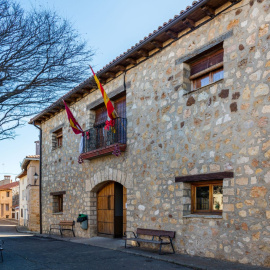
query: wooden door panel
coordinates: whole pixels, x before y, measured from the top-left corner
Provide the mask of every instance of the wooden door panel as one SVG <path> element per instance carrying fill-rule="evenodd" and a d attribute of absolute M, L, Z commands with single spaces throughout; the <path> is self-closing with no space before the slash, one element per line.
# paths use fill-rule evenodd
<path fill-rule="evenodd" d="M 105 234 L 109 234 L 113 235 L 114 233 L 114 183 L 110 183 L 97 193 L 97 207 L 98 233 Z"/>
<path fill-rule="evenodd" d="M 105 221 L 105 217 L 104 210 L 99 210 L 97 213 L 97 217 L 100 222 L 104 222 Z"/>
<path fill-rule="evenodd" d="M 105 223 L 99 222 L 98 225 L 98 232 L 104 231 L 104 227 L 103 224 Z"/>

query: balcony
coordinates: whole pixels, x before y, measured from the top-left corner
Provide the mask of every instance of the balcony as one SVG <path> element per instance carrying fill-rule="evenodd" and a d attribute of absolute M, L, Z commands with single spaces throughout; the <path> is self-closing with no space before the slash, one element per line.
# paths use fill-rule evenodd
<path fill-rule="evenodd" d="M 118 145 L 121 152 L 124 152 L 126 148 L 127 132 L 127 118 L 116 118 L 114 128 L 110 128 L 110 130 L 104 130 L 105 123 L 103 123 L 96 125 L 92 128 L 84 132 L 84 139 L 83 152 L 81 155 L 82 159 L 92 159 L 101 156 L 112 154 L 115 149 L 116 145 Z"/>

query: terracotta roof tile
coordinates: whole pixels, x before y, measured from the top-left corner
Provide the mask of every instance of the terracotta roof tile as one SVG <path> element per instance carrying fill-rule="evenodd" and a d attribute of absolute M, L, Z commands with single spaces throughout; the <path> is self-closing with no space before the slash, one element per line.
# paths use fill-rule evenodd
<path fill-rule="evenodd" d="M 25 157 L 28 158 L 32 158 L 39 159 L 40 157 L 40 155 L 29 155 Z"/>
<path fill-rule="evenodd" d="M 161 29 L 169 23 L 170 23 L 175 20 L 181 15 L 186 12 L 194 6 L 204 0 L 200 0 L 198 1 L 194 1 L 192 2 L 192 6 L 188 6 L 187 5 L 186 10 L 182 10 L 180 13 L 180 15 L 175 15 L 173 19 L 171 19 L 167 22 L 164 22 L 162 27 L 158 27 L 158 30 L 154 30 L 153 32 L 148 34 L 148 36 L 144 37 L 144 40 L 140 40 L 138 44 L 137 42 L 136 45 L 131 47 L 132 48 L 127 49 L 127 51 L 120 55 L 120 57 L 124 55 L 134 48 L 138 46 L 144 41 L 151 37 L 154 34 L 160 31 L 161 31 Z M 110 64 L 105 66 L 96 73 L 98 73 L 102 72 L 105 68 L 114 63 L 119 57 L 117 57 L 109 63 Z"/>
<path fill-rule="evenodd" d="M 15 182 L 14 182 L 4 185 L 0 186 L 0 190 L 12 189 L 13 188 L 19 185 L 19 181 Z"/>
<path fill-rule="evenodd" d="M 180 16 L 184 16 L 182 15 L 187 12 L 193 7 L 201 3 L 204 0 L 197 0 L 199 1 L 194 1 L 192 2 L 192 6 L 188 6 L 187 5 L 186 10 L 182 10 L 179 14 L 180 15 L 175 15 L 173 19 L 171 19 L 167 22 L 163 22 L 163 26 L 158 27 L 158 30 L 154 30 L 153 32 L 148 34 L 149 35 L 143 38 L 145 39 L 138 41 L 140 42 L 135 44 L 137 45 L 130 47 L 126 52 L 124 52 L 114 59 L 108 64 L 106 65 L 98 71 L 96 72 L 97 76 L 100 73 L 104 72 L 104 71 L 118 60 L 125 56 L 125 55 L 133 49 L 140 46 L 142 44 L 154 34 L 158 33 L 162 31 L 164 27 L 168 27 L 168 24 L 173 23 L 171 22 L 177 21 Z M 37 119 L 46 112 L 48 111 L 55 106 L 60 104 L 62 101 L 62 99 L 64 99 L 69 96 L 73 93 L 77 91 L 78 88 L 91 82 L 93 78 L 93 76 L 92 76 L 88 78 L 83 82 L 64 95 L 56 101 L 51 105 L 30 120 L 30 123 L 34 123 L 32 122 Z"/>

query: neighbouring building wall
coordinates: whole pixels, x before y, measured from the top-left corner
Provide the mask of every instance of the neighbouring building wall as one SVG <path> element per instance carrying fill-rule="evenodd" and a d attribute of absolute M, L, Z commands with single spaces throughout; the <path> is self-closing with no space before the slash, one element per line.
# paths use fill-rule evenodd
<path fill-rule="evenodd" d="M 28 185 L 39 185 L 39 179 L 38 179 L 35 184 L 34 174 L 36 173 L 39 174 L 39 160 L 31 160 L 27 167 L 27 181 Z"/>
<path fill-rule="evenodd" d="M 17 182 L 18 185 L 14 187 L 12 187 L 12 193 L 11 191 L 12 197 L 12 213 L 11 218 L 15 219 L 19 219 L 17 218 L 16 217 L 16 213 L 15 208 L 18 207 L 19 207 L 19 183 Z"/>
<path fill-rule="evenodd" d="M 19 199 L 20 203 L 19 204 L 20 209 L 19 210 L 19 222 L 20 226 L 26 226 L 28 225 L 27 208 L 27 198 L 26 194 L 27 180 L 27 175 L 26 175 L 21 178 L 20 179 L 20 185 L 19 192 L 20 190 Z"/>
<path fill-rule="evenodd" d="M 28 203 L 29 214 L 29 218 L 28 225 L 29 230 L 38 232 L 40 229 L 40 222 L 39 195 L 39 186 L 32 186 L 29 190 L 29 198 L 31 198 Z"/>
<path fill-rule="evenodd" d="M 20 215 L 19 209 L 20 211 L 19 207 L 16 207 L 15 210 L 15 219 L 19 221 L 20 218 L 19 213 Z"/>
<path fill-rule="evenodd" d="M 17 186 L 12 188 L 12 206 L 18 206 L 19 204 L 19 185 Z"/>
<path fill-rule="evenodd" d="M 1 190 L 0 193 L 0 218 L 11 218 L 12 216 L 12 190 L 10 189 L 6 189 L 8 190 Z M 9 193 L 9 195 L 6 194 Z"/>
<path fill-rule="evenodd" d="M 269 91 L 270 71 L 270 46 L 269 17 L 270 7 L 267 1 L 252 1 L 244 0 L 218 17 L 178 40 L 157 54 L 128 71 L 126 75 L 126 82 L 131 82 L 131 86 L 126 90 L 127 130 L 127 151 L 119 157 L 111 156 L 101 157 L 85 162 L 81 165 L 77 163 L 80 136 L 72 133 L 64 111 L 42 124 L 43 138 L 43 162 L 42 211 L 44 232 L 48 232 L 50 224 L 63 220 L 75 220 L 80 212 L 90 217 L 88 230 L 82 230 L 76 223 L 76 232 L 78 236 L 91 237 L 96 235 L 96 188 L 98 184 L 108 180 L 119 182 L 127 188 L 127 230 L 134 230 L 138 227 L 176 231 L 175 247 L 178 252 L 260 265 L 270 266 L 270 251 L 269 247 L 270 235 L 269 224 L 270 214 L 269 207 L 270 185 L 269 161 L 270 153 L 269 125 L 270 109 Z M 175 177 L 227 171 L 234 171 L 234 178 L 223 179 L 223 202 L 224 206 L 222 216 L 190 215 L 191 183 L 175 183 Z M 200 53 L 203 48 L 222 41 L 224 50 L 224 79 L 215 83 L 192 92 L 188 91 L 190 84 L 186 59 Z M 92 114 L 87 105 L 100 98 L 100 91 L 95 91 L 70 107 L 84 130 L 90 127 Z M 63 191 L 63 213 L 53 213 L 53 197 L 50 192 Z M 52 133 L 59 128 L 63 129 L 63 146 L 52 151 Z M 123 85 L 123 75 L 104 85 L 108 93 Z"/>
<path fill-rule="evenodd" d="M 26 175 L 20 178 L 20 215 L 19 213 L 20 219 L 20 226 L 26 226 L 32 231 L 39 231 L 40 222 L 39 205 L 39 179 L 35 182 L 34 174 L 39 172 L 39 160 L 31 160 L 27 166 L 26 171 Z"/>
<path fill-rule="evenodd" d="M 27 192 L 28 202 L 27 200 L 28 216 L 28 226 L 29 230 L 34 231 L 39 231 L 40 227 L 40 220 L 39 199 L 39 179 L 35 182 L 34 175 L 35 173 L 39 173 L 39 161 L 34 161 L 34 160 L 29 163 L 29 164 L 27 168 L 27 177 L 28 181 Z"/>

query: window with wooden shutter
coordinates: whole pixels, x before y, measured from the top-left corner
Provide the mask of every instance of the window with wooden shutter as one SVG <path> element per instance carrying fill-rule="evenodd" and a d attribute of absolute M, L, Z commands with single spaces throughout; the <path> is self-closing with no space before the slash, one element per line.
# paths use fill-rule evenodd
<path fill-rule="evenodd" d="M 192 213 L 201 214 L 221 214 L 223 209 L 223 181 L 200 181 L 202 182 L 197 182 L 192 184 L 191 195 L 192 195 L 191 202 Z"/>
<path fill-rule="evenodd" d="M 53 132 L 52 137 L 53 142 L 52 147 L 53 151 L 54 150 L 58 148 L 62 147 L 63 141 L 63 132 L 62 128 L 58 129 L 57 131 Z"/>
<path fill-rule="evenodd" d="M 210 53 L 205 53 L 208 55 L 201 57 L 190 64 L 190 79 L 192 82 L 192 90 L 195 90 L 202 87 L 215 82 L 224 78 L 223 65 L 224 52 L 223 48 L 219 48 L 218 50 L 214 50 L 214 52 Z"/>
<path fill-rule="evenodd" d="M 126 118 L 126 96 L 124 96 L 122 97 L 117 99 L 114 103 L 115 110 L 117 113 L 118 117 L 125 118 Z"/>
<path fill-rule="evenodd" d="M 58 194 L 60 195 L 53 195 L 53 213 L 59 213 L 63 212 L 63 194 Z"/>
<path fill-rule="evenodd" d="M 126 118 L 126 96 L 122 96 L 124 97 L 117 98 L 117 99 L 113 101 L 113 103 L 115 110 L 117 113 L 118 117 Z M 106 106 L 104 106 L 96 110 L 95 123 L 94 125 L 96 126 L 104 124 L 108 119 L 108 116 Z"/>
<path fill-rule="evenodd" d="M 97 125 L 104 124 L 107 120 L 108 116 L 106 106 L 104 106 L 96 110 L 95 125 Z"/>
<path fill-rule="evenodd" d="M 105 105 L 95 110 L 95 116 L 94 131 L 90 132 L 90 137 L 91 137 L 89 145 L 90 149 L 97 149 L 111 145 L 113 141 L 115 143 L 122 143 L 126 142 L 126 121 L 122 118 L 126 118 L 126 96 L 115 97 L 112 101 L 114 107 L 117 114 L 118 119 L 116 120 L 113 131 L 104 129 L 107 120 L 109 120 L 107 112 Z"/>
<path fill-rule="evenodd" d="M 62 145 L 63 136 L 62 129 L 61 129 L 57 132 L 56 133 L 57 143 L 57 147 L 61 147 Z"/>

